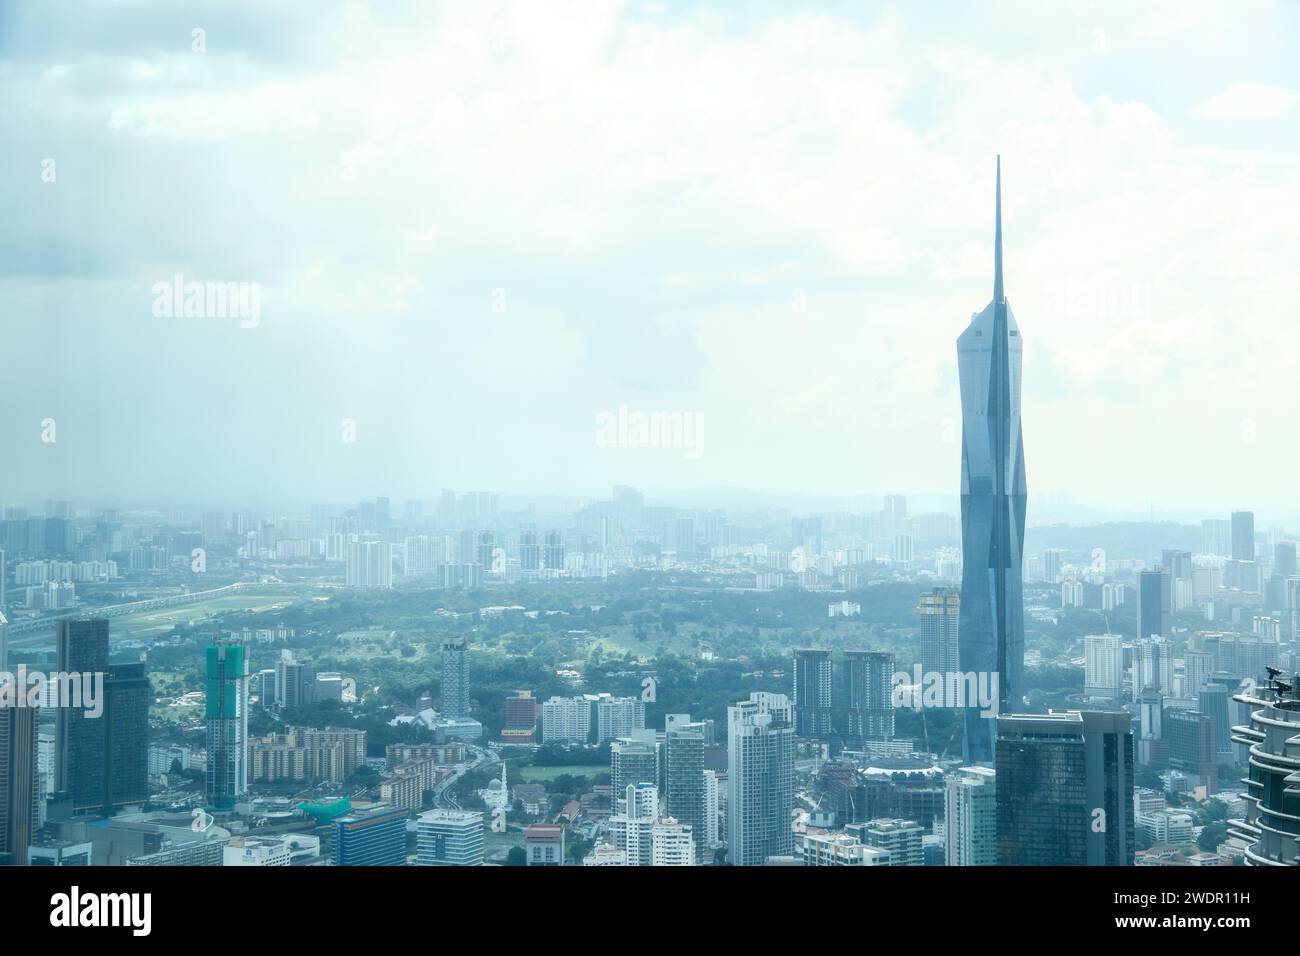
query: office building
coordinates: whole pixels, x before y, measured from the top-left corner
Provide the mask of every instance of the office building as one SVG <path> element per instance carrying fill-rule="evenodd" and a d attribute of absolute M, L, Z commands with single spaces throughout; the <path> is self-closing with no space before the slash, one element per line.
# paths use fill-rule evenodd
<path fill-rule="evenodd" d="M 1159 569 L 1138 572 L 1136 617 L 1137 629 L 1136 638 L 1142 640 L 1163 635 L 1164 631 L 1164 572 Z"/>
<path fill-rule="evenodd" d="M 56 790 L 66 794 L 74 810 L 99 810 L 103 808 L 105 771 L 107 761 L 105 727 L 101 719 L 89 716 L 83 707 L 60 707 L 56 708 Z M 105 619 L 63 620 L 56 623 L 55 641 L 58 673 L 80 675 L 106 675 L 109 668 L 109 621 Z"/>
<path fill-rule="evenodd" d="M 100 718 L 105 760 L 100 809 L 142 804 L 149 799 L 148 776 L 149 744 L 149 708 L 154 696 L 144 662 L 111 664 L 105 678 L 104 711 Z"/>
<path fill-rule="evenodd" d="M 1134 856 L 1133 785 L 1133 747 L 1130 715 L 1125 711 L 1056 711 L 1043 715 L 1005 715 L 997 718 L 997 858 L 999 865 L 1132 865 Z"/>
<path fill-rule="evenodd" d="M 0 865 L 6 864 L 22 866 L 28 864 L 28 850 L 39 827 L 40 815 L 39 801 L 41 790 L 38 769 L 38 709 L 26 707 L 0 707 Z"/>
<path fill-rule="evenodd" d="M 483 814 L 471 811 L 434 809 L 420 815 L 417 824 L 417 863 L 422 866 L 482 866 L 484 861 L 485 841 Z"/>
<path fill-rule="evenodd" d="M 353 810 L 333 821 L 331 861 L 334 866 L 398 866 L 406 864 L 406 822 L 409 812 L 401 807 L 379 804 L 368 808 Z"/>
<path fill-rule="evenodd" d="M 1004 292 L 999 158 L 995 215 L 994 286 L 992 300 L 957 339 L 962 418 L 961 501 L 963 569 L 959 619 L 960 671 L 975 674 L 997 674 L 1000 713 L 1010 713 L 1019 700 L 1024 654 L 1022 563 L 1027 492 L 1021 419 L 1022 338 Z M 978 708 L 965 709 L 965 754 L 968 763 L 990 762 L 994 754 L 993 721 L 983 719 Z"/>
<path fill-rule="evenodd" d="M 73 697 L 72 706 L 58 706 L 55 719 L 56 753 L 55 788 L 70 800 L 73 811 L 108 811 L 115 807 L 144 802 L 148 797 L 148 709 L 153 697 L 143 663 L 109 665 L 109 623 L 107 619 L 58 621 L 55 639 L 59 673 L 73 675 L 69 690 L 86 678 L 102 682 L 102 712 L 94 716 Z"/>
<path fill-rule="evenodd" d="M 1234 561 L 1255 562 L 1255 537 L 1254 516 L 1253 512 L 1245 511 L 1236 511 L 1231 514 L 1231 556 Z"/>
<path fill-rule="evenodd" d="M 1164 714 L 1163 725 L 1164 737 L 1168 745 L 1169 764 L 1172 768 L 1193 776 L 1197 785 L 1205 787 L 1207 796 L 1217 792 L 1218 764 L 1217 734 L 1214 718 L 1197 710 L 1170 710 Z"/>

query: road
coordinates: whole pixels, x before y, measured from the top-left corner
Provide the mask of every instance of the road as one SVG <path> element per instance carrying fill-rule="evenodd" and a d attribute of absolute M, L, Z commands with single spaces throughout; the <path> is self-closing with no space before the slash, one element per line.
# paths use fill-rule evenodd
<path fill-rule="evenodd" d="M 461 809 L 454 795 L 449 792 L 462 777 L 468 772 L 500 762 L 500 758 L 494 746 L 490 745 L 486 748 L 470 744 L 466 744 L 471 759 L 464 764 L 458 765 L 454 773 L 436 785 L 433 791 L 433 804 L 434 808 Z"/>

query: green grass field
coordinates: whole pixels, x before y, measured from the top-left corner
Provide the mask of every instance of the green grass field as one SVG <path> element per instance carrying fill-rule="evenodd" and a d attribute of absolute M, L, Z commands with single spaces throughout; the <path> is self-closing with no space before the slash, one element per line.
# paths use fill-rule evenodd
<path fill-rule="evenodd" d="M 549 782 L 560 776 L 565 775 L 593 777 L 601 773 L 607 773 L 609 769 L 606 765 L 562 765 L 558 766 L 537 767 L 533 766 L 518 768 L 511 766 L 508 772 L 512 778 L 522 782 Z"/>

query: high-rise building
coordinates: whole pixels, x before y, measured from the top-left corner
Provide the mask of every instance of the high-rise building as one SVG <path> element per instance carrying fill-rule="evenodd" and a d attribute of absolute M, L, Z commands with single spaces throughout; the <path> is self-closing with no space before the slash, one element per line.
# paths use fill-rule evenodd
<path fill-rule="evenodd" d="M 542 738 L 544 743 L 587 743 L 591 739 L 593 718 L 593 702 L 583 696 L 568 698 L 553 696 L 542 704 Z"/>
<path fill-rule="evenodd" d="M 997 863 L 997 833 L 996 773 L 992 768 L 980 766 L 960 768 L 947 779 L 945 795 L 945 863 L 950 866 L 991 866 Z"/>
<path fill-rule="evenodd" d="M 315 700 L 316 676 L 314 668 L 307 664 L 293 660 L 289 652 L 285 651 L 282 659 L 276 662 L 275 673 L 275 705 L 280 710 L 294 709 L 312 704 Z"/>
<path fill-rule="evenodd" d="M 544 567 L 550 570 L 561 571 L 565 569 L 565 548 L 562 534 L 557 530 L 551 530 L 546 536 L 543 554 Z"/>
<path fill-rule="evenodd" d="M 483 813 L 470 811 L 434 809 L 420 815 L 417 824 L 417 864 L 423 866 L 483 866 L 485 841 Z"/>
<path fill-rule="evenodd" d="M 861 843 L 876 849 L 886 851 L 890 854 L 889 866 L 924 866 L 922 843 L 923 829 L 916 821 L 890 818 L 880 818 L 846 827 L 847 832 L 856 833 Z"/>
<path fill-rule="evenodd" d="M 997 718 L 997 858 L 999 865 L 1132 865 L 1134 856 L 1133 784 L 1133 745 L 1130 715 L 1125 711 L 1050 711 L 1045 715 L 1004 715 Z"/>
<path fill-rule="evenodd" d="M 924 673 L 943 675 L 959 672 L 959 634 L 960 596 L 953 588 L 935 588 L 931 593 L 921 595 L 917 610 L 921 620 L 921 664 Z"/>
<path fill-rule="evenodd" d="M 832 659 L 830 650 L 808 649 L 796 649 L 794 653 L 793 684 L 792 701 L 794 706 L 796 734 L 803 737 L 822 738 L 829 736 L 832 731 Z"/>
<path fill-rule="evenodd" d="M 101 810 L 104 805 L 104 785 L 107 760 L 105 726 L 101 717 L 92 717 L 81 707 L 57 707 L 56 712 L 56 790 L 67 795 L 75 810 Z M 63 674 L 86 675 L 106 675 L 109 669 L 109 621 L 105 619 L 61 620 L 56 625 L 56 648 L 58 671 Z"/>
<path fill-rule="evenodd" d="M 27 707 L 0 707 L 0 864 L 28 865 L 28 851 L 40 821 L 39 799 L 41 790 L 38 769 L 38 709 Z"/>
<path fill-rule="evenodd" d="M 654 784 L 642 783 L 629 786 L 614 797 L 620 803 L 608 821 L 611 843 L 625 854 L 626 865 L 633 866 L 652 865 L 652 830 L 659 817 L 658 789 Z"/>
<path fill-rule="evenodd" d="M 1300 814 L 1300 798 L 1293 783 L 1288 783 L 1296 774 L 1294 744 L 1290 743 L 1300 734 L 1300 697 L 1296 692 L 1300 679 L 1292 679 L 1290 693 L 1280 690 L 1276 682 L 1271 680 L 1251 692 L 1244 692 L 1233 698 L 1250 711 L 1250 726 L 1234 728 L 1234 741 L 1249 751 L 1245 818 L 1229 820 L 1229 833 L 1246 841 L 1245 863 L 1254 866 L 1300 866 L 1300 837 L 1297 833 L 1296 819 Z"/>
<path fill-rule="evenodd" d="M 721 846 L 720 834 L 721 784 L 716 770 L 703 770 L 705 798 L 705 818 L 702 831 L 698 832 L 697 837 L 709 851 Z"/>
<path fill-rule="evenodd" d="M 1173 694 L 1173 668 L 1172 645 L 1161 636 L 1137 640 L 1134 649 L 1134 690 L 1135 694 L 1151 689 L 1160 690 L 1166 697 Z"/>
<path fill-rule="evenodd" d="M 444 717 L 460 718 L 469 717 L 469 703 L 468 676 L 466 666 L 466 647 L 464 638 L 451 638 L 442 643 L 441 701 L 442 707 L 441 712 Z"/>
<path fill-rule="evenodd" d="M 334 866 L 399 866 L 406 864 L 406 840 L 405 831 L 408 811 L 401 807 L 379 804 L 368 808 L 351 811 L 333 821 L 331 861 Z"/>
<path fill-rule="evenodd" d="M 894 654 L 887 652 L 850 650 L 844 653 L 843 675 L 844 701 L 841 735 L 848 741 L 859 747 L 864 741 L 891 741 L 894 734 L 893 678 L 895 669 Z"/>
<path fill-rule="evenodd" d="M 59 672 L 77 679 L 103 680 L 102 712 L 95 716 L 79 706 L 61 706 L 56 709 L 56 789 L 68 796 L 74 811 L 104 811 L 148 800 L 148 709 L 153 697 L 143 663 L 109 665 L 109 623 L 108 619 L 61 620 L 55 630 Z"/>
<path fill-rule="evenodd" d="M 1217 736 L 1214 718 L 1197 710 L 1171 710 L 1166 711 L 1163 720 L 1163 733 L 1168 745 L 1169 764 L 1173 768 L 1194 776 L 1199 786 L 1205 787 L 1207 795 L 1217 792 L 1218 755 Z"/>
<path fill-rule="evenodd" d="M 1124 670 L 1124 657 L 1122 641 L 1119 635 L 1106 634 L 1102 635 L 1089 635 L 1084 637 L 1085 676 L 1084 689 L 1085 696 L 1115 700 L 1119 699 L 1122 693 Z"/>
<path fill-rule="evenodd" d="M 1164 634 L 1164 583 L 1165 573 L 1160 569 L 1140 571 L 1138 575 L 1136 619 L 1137 627 L 1137 639 L 1141 640 Z"/>
<path fill-rule="evenodd" d="M 245 648 L 242 644 L 219 641 L 205 649 L 205 710 L 207 747 L 206 770 L 206 793 L 209 800 L 220 806 L 227 806 L 246 793 L 248 786 L 247 748 L 248 738 L 248 688 L 249 666 Z"/>
<path fill-rule="evenodd" d="M 1201 523 L 1202 534 L 1201 549 L 1203 554 L 1227 557 L 1232 553 L 1232 530 L 1230 521 L 1222 519 L 1204 519 Z"/>
<path fill-rule="evenodd" d="M 541 711 L 541 701 L 533 695 L 532 690 L 518 690 L 504 701 L 504 716 L 501 736 L 503 743 L 531 745 L 537 742 L 538 721 Z"/>
<path fill-rule="evenodd" d="M 666 781 L 665 810 L 667 815 L 686 827 L 688 834 L 701 834 L 705 828 L 706 802 L 704 770 L 704 749 L 705 733 L 703 723 L 676 724 L 665 732 Z M 704 839 L 694 839 L 692 843 L 697 863 L 702 860 L 705 848 Z"/>
<path fill-rule="evenodd" d="M 693 866 L 698 862 L 699 852 L 693 834 L 692 827 L 669 816 L 655 823 L 651 829 L 651 866 Z"/>
<path fill-rule="evenodd" d="M 1295 541 L 1279 541 L 1274 546 L 1273 573 L 1283 579 L 1295 576 L 1297 572 L 1297 549 Z"/>
<path fill-rule="evenodd" d="M 520 567 L 523 572 L 538 572 L 542 567 L 541 549 L 538 543 L 536 530 L 527 529 L 520 532 Z"/>
<path fill-rule="evenodd" d="M 1236 511 L 1231 514 L 1231 557 L 1237 561 L 1253 562 L 1255 558 L 1255 539 L 1254 516 L 1253 512 L 1245 511 Z"/>
<path fill-rule="evenodd" d="M 596 739 L 597 743 L 629 736 L 635 731 L 645 728 L 645 702 L 638 697 L 614 697 L 608 694 L 603 693 L 594 697 Z"/>
<path fill-rule="evenodd" d="M 617 739 L 611 743 L 611 787 L 616 799 L 622 798 L 628 786 L 645 783 L 658 785 L 659 777 L 660 746 L 653 730 L 635 731 L 631 736 Z"/>
<path fill-rule="evenodd" d="M 1201 651 L 1187 651 L 1184 655 L 1184 666 L 1183 670 L 1180 697 L 1185 698 L 1191 698 L 1196 696 L 1215 669 L 1215 658 L 1213 654 Z"/>
<path fill-rule="evenodd" d="M 1027 493 L 1021 420 L 1021 389 L 1022 343 L 1018 326 L 1004 293 L 999 158 L 996 191 L 993 301 L 973 318 L 957 341 L 962 417 L 961 503 L 963 568 L 959 621 L 960 671 L 977 675 L 996 674 L 1000 712 L 1009 712 L 1018 704 L 1024 655 L 1022 561 Z M 967 762 L 989 762 L 994 756 L 993 721 L 983 719 L 975 707 L 965 712 L 965 749 Z"/>
<path fill-rule="evenodd" d="M 105 751 L 105 758 L 102 808 L 108 808 L 143 803 L 148 800 L 149 710 L 153 695 L 145 664 L 141 662 L 111 664 L 105 679 L 104 711 L 100 718 Z"/>
<path fill-rule="evenodd" d="M 345 573 L 345 584 L 349 587 L 372 588 L 391 588 L 393 583 L 392 576 L 392 544 L 386 541 L 376 540 L 354 540 L 348 542 Z"/>
<path fill-rule="evenodd" d="M 794 797 L 793 760 L 793 708 L 787 696 L 765 692 L 752 692 L 749 699 L 728 707 L 728 742 L 729 758 L 727 807 L 728 823 L 727 838 L 729 863 L 739 866 L 763 865 L 769 856 L 790 856 L 794 850 L 791 819 Z"/>

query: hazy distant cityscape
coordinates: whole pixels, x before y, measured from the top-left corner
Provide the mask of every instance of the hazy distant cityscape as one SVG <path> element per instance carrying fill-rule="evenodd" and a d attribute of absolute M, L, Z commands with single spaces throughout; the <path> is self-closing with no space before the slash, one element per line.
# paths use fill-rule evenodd
<path fill-rule="evenodd" d="M 302 513 L 90 511 L 67 501 L 3 508 L 5 669 L 14 674 L 102 672 L 101 717 L 49 706 L 2 712 L 37 745 L 8 759 L 5 852 L 11 862 L 246 865 L 546 863 L 572 865 L 978 865 L 998 862 L 1167 865 L 1294 863 L 1294 847 L 1271 843 L 1247 747 L 1267 747 L 1250 714 L 1269 710 L 1269 667 L 1294 671 L 1299 587 L 1295 534 L 1241 511 L 1192 525 L 1126 523 L 1028 528 L 1024 572 L 1025 675 L 1014 715 L 992 719 L 997 761 L 967 760 L 955 684 L 929 686 L 930 675 L 959 672 L 962 550 L 958 515 L 910 512 L 906 495 L 885 496 L 874 511 L 808 514 L 657 505 L 629 485 L 570 514 L 501 509 L 497 493 L 444 491 L 428 499 L 314 506 Z M 1104 803 L 1106 844 L 1091 846 L 1094 805 L 1083 791 L 1048 794 L 1026 779 L 1006 793 L 1004 764 L 1039 746 L 1083 755 L 1094 735 L 1114 734 L 1133 760 L 1105 771 L 1119 779 L 1119 798 Z M 729 811 L 760 799 L 769 825 L 753 835 Z M 15 784 L 28 780 L 39 792 L 30 814 L 14 813 Z M 1033 737 L 1044 720 L 1068 724 L 1069 744 Z M 1000 819 L 1034 839 L 998 839 Z"/>

